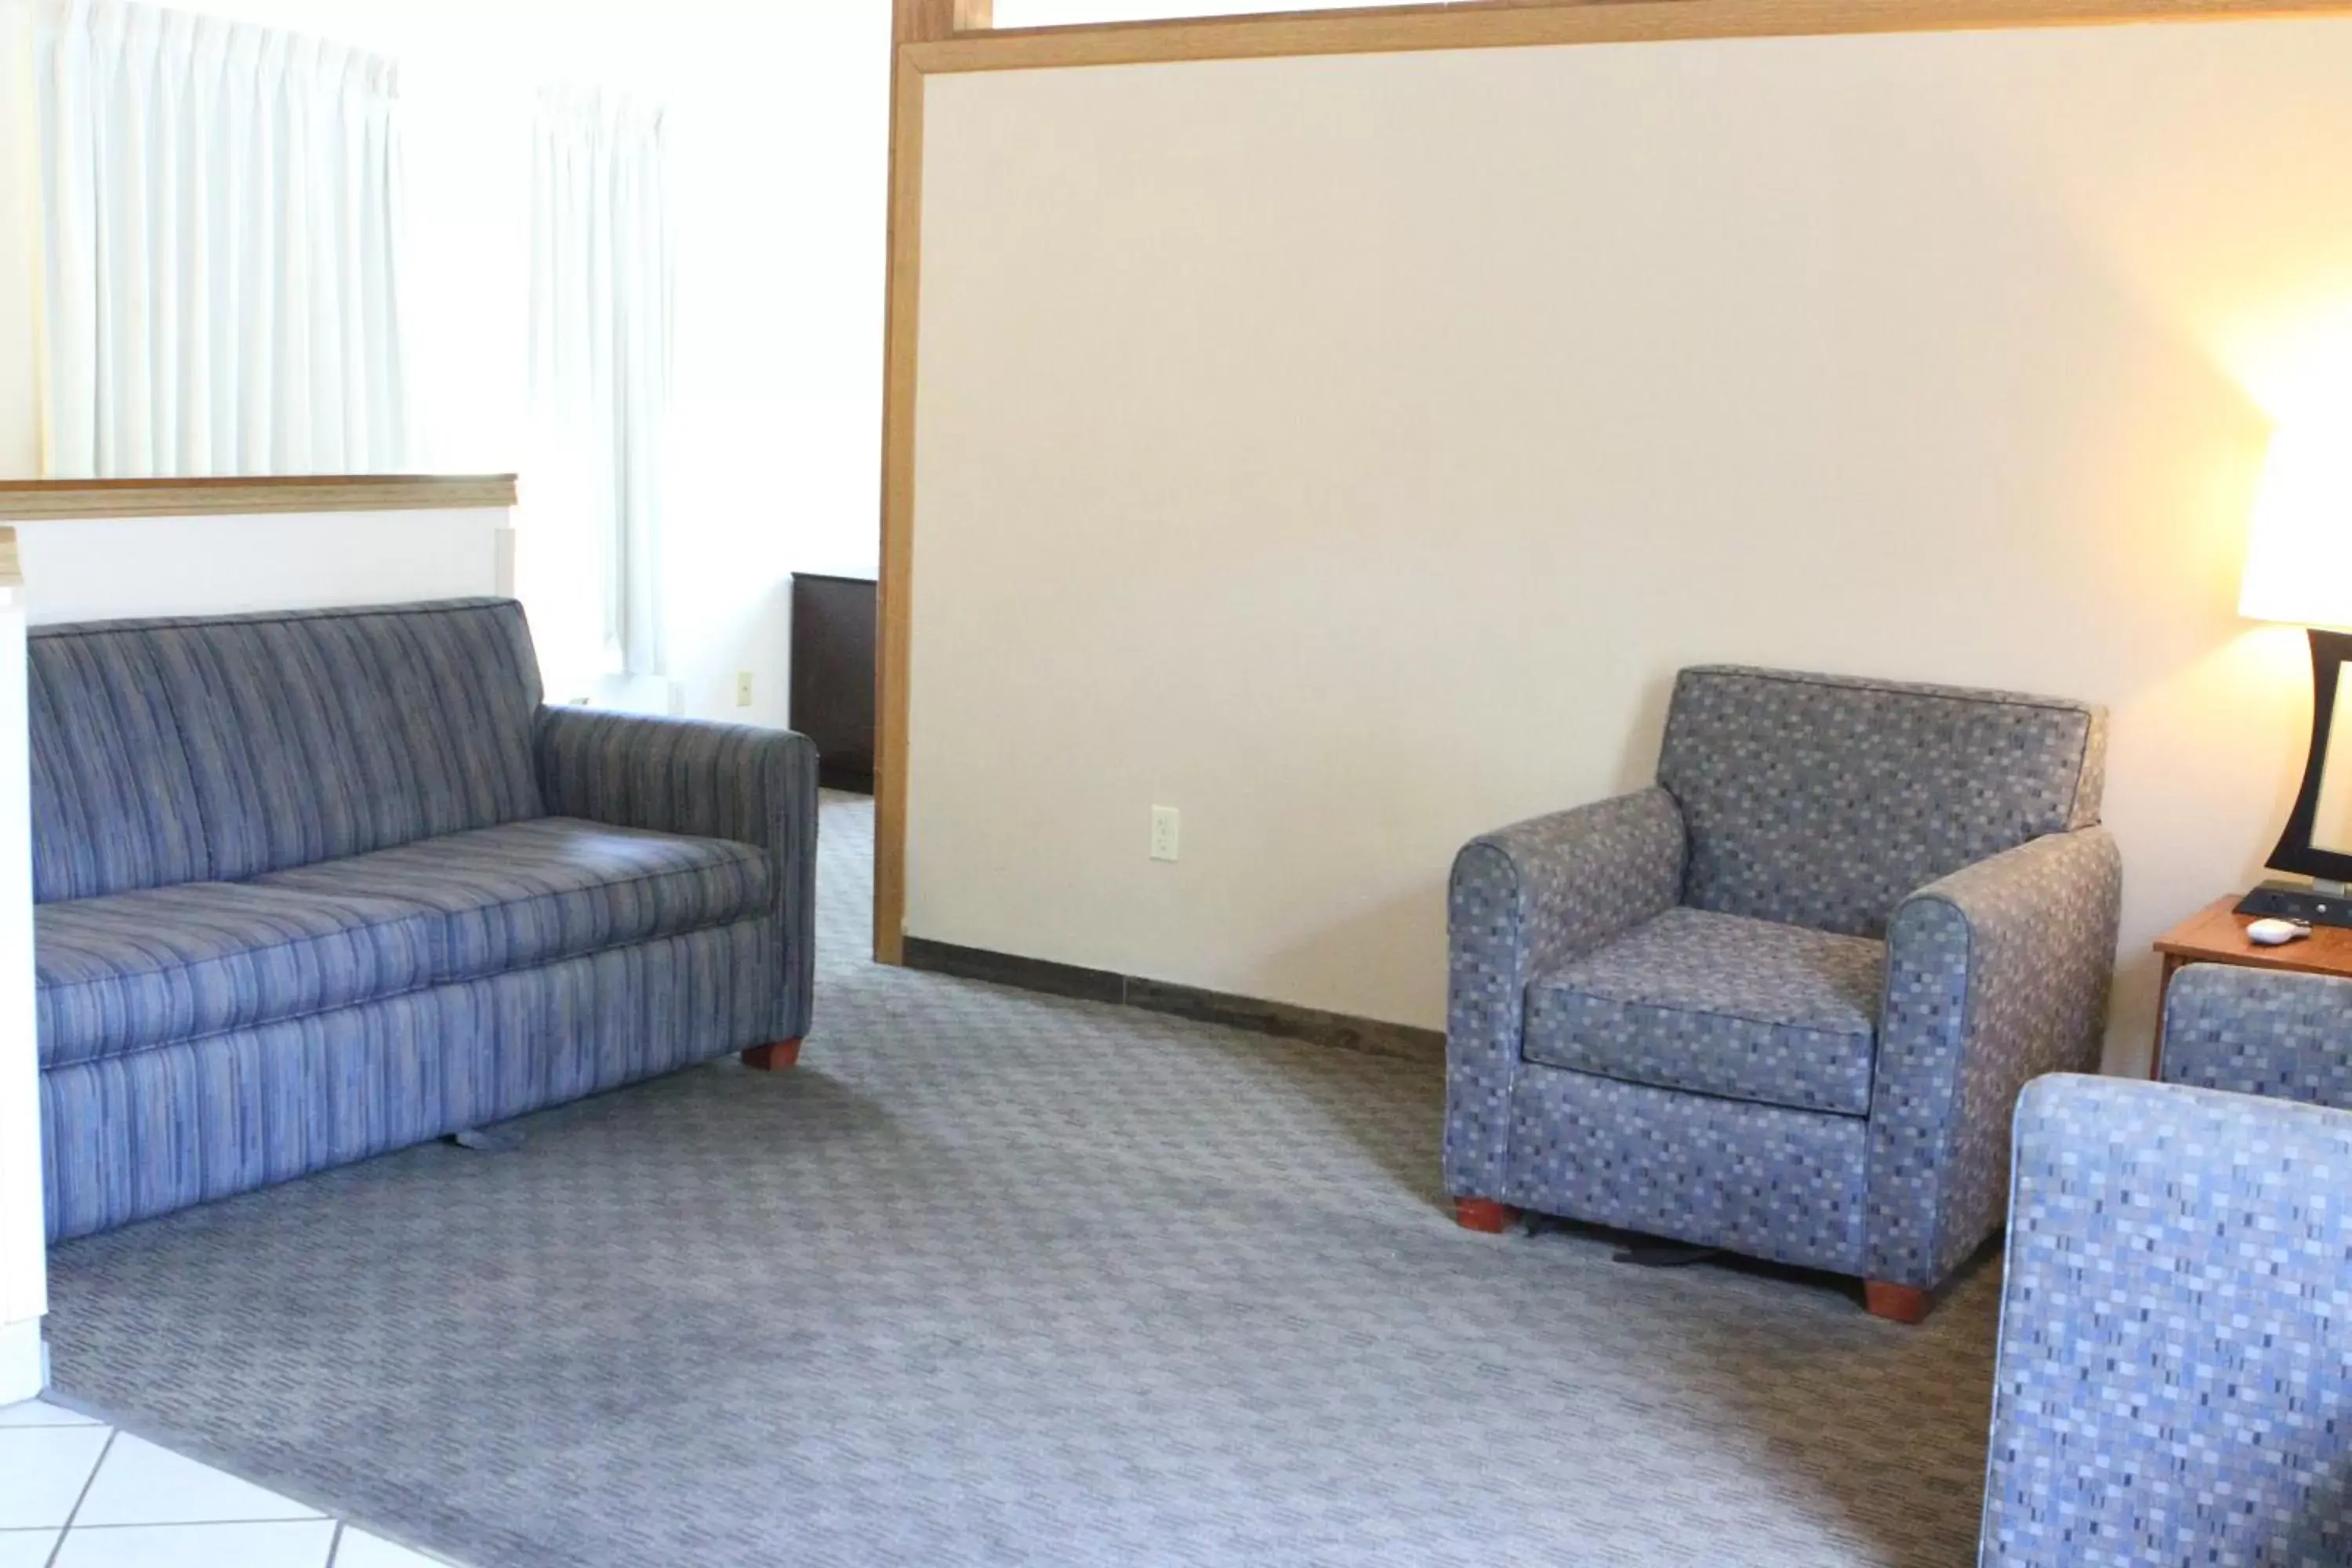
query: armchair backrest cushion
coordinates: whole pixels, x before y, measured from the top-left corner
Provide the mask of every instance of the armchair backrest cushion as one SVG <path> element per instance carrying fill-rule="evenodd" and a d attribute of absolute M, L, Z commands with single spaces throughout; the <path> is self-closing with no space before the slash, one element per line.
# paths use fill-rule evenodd
<path fill-rule="evenodd" d="M 36 626 L 27 640 L 35 899 L 47 902 L 198 879 L 232 879 L 543 814 L 530 744 L 541 687 L 520 605 L 487 599 L 340 610 Z"/>
<path fill-rule="evenodd" d="M 2035 837 L 2096 824 L 2104 775 L 2105 710 L 2091 704 L 2008 693 L 1731 667 L 1696 667 L 1679 672 L 1670 706 L 1657 779 L 1681 805 L 1689 841 L 1683 901 L 1693 907 L 1879 939 L 1901 899 L 1938 878 Z"/>

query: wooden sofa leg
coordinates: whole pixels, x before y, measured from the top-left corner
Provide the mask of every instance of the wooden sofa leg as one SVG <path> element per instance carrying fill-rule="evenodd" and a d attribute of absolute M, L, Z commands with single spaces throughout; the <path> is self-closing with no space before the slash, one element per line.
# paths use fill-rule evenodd
<path fill-rule="evenodd" d="M 1518 1211 L 1507 1205 L 1490 1200 L 1474 1197 L 1456 1197 L 1454 1201 L 1456 1223 L 1464 1228 L 1486 1234 L 1502 1234 L 1518 1218 Z"/>
<path fill-rule="evenodd" d="M 780 1070 L 791 1068 L 796 1064 L 802 1043 L 799 1037 L 754 1047 L 741 1052 L 740 1058 L 745 1067 L 759 1070 Z"/>
<path fill-rule="evenodd" d="M 1920 1324 L 1928 1314 L 1931 1303 L 1928 1292 L 1922 1289 L 1868 1279 L 1864 1287 L 1865 1310 L 1872 1315 L 1907 1325 Z"/>

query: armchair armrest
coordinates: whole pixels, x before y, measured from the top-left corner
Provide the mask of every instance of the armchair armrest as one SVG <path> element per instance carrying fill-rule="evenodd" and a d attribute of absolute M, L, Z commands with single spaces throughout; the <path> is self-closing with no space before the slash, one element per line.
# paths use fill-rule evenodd
<path fill-rule="evenodd" d="M 811 1010 L 818 790 L 815 747 L 799 733 L 745 726 L 558 707 L 541 707 L 535 724 L 534 757 L 545 807 L 550 813 L 625 826 L 750 843 L 768 851 L 774 868 L 775 902 L 785 973 L 774 1039 L 798 1039 L 806 1030 Z"/>
<path fill-rule="evenodd" d="M 2121 863 L 2111 834 L 2095 827 L 2039 837 L 1951 874 L 1906 898 L 1889 924 L 1887 976 L 1872 1101 L 1866 1252 L 1869 1279 L 1927 1289 L 1939 1282 L 1996 1228 L 2005 1201 L 2012 1111 L 2023 1084 L 2044 1072 L 2096 1070 L 2103 1040 L 2119 917 Z"/>
<path fill-rule="evenodd" d="M 1475 839 L 1455 857 L 1449 889 L 1448 1105 L 1444 1167 L 1451 1193 L 1465 1196 L 1497 1196 L 1503 1181 L 1511 1082 L 1519 1063 L 1525 989 L 1532 974 L 1584 952 L 1675 905 L 1679 900 L 1687 839 L 1679 807 L 1665 789 L 1655 787 L 1525 822 Z"/>
<path fill-rule="evenodd" d="M 2168 1085 L 2057 1075 L 2031 1085 L 2017 1106 L 2015 1190 L 2011 1214 L 1979 1563 L 1986 1568 L 2088 1563 L 2341 1563 L 2347 1512 L 2343 1483 L 2352 1441 L 2339 1415 L 2352 1401 L 2343 1303 L 2344 1258 L 2352 1248 L 2352 1206 L 2343 1203 L 2345 1173 L 2352 1168 L 2352 1114 Z"/>
<path fill-rule="evenodd" d="M 2326 975 L 2269 971 L 2218 964 L 2191 964 L 2177 974 L 2166 994 L 2160 1076 L 2167 1082 L 2300 1101 L 2352 1110 L 2352 980 Z"/>

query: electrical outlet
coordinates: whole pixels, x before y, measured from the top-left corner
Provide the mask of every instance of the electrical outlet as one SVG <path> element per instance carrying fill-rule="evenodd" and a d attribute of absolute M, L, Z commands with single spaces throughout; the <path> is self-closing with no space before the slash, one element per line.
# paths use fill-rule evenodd
<path fill-rule="evenodd" d="M 1151 808 L 1150 850 L 1150 858 L 1159 861 L 1174 862 L 1180 859 L 1180 812 L 1174 807 L 1155 805 Z"/>
<path fill-rule="evenodd" d="M 736 677 L 735 701 L 738 707 L 748 707 L 753 704 L 753 673 L 749 670 L 739 670 Z"/>

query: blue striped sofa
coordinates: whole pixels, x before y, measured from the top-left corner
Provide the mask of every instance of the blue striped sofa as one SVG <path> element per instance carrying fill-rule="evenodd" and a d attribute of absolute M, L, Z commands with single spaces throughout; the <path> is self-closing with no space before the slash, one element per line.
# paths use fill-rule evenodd
<path fill-rule="evenodd" d="M 30 634 L 28 668 L 38 1033 L 48 1236 L 77 1237 L 506 1118 L 740 1049 L 755 1065 L 786 1065 L 810 1017 L 816 790 L 814 747 L 784 731 L 545 707 L 522 608 L 505 599 L 345 610 L 48 626 Z"/>

